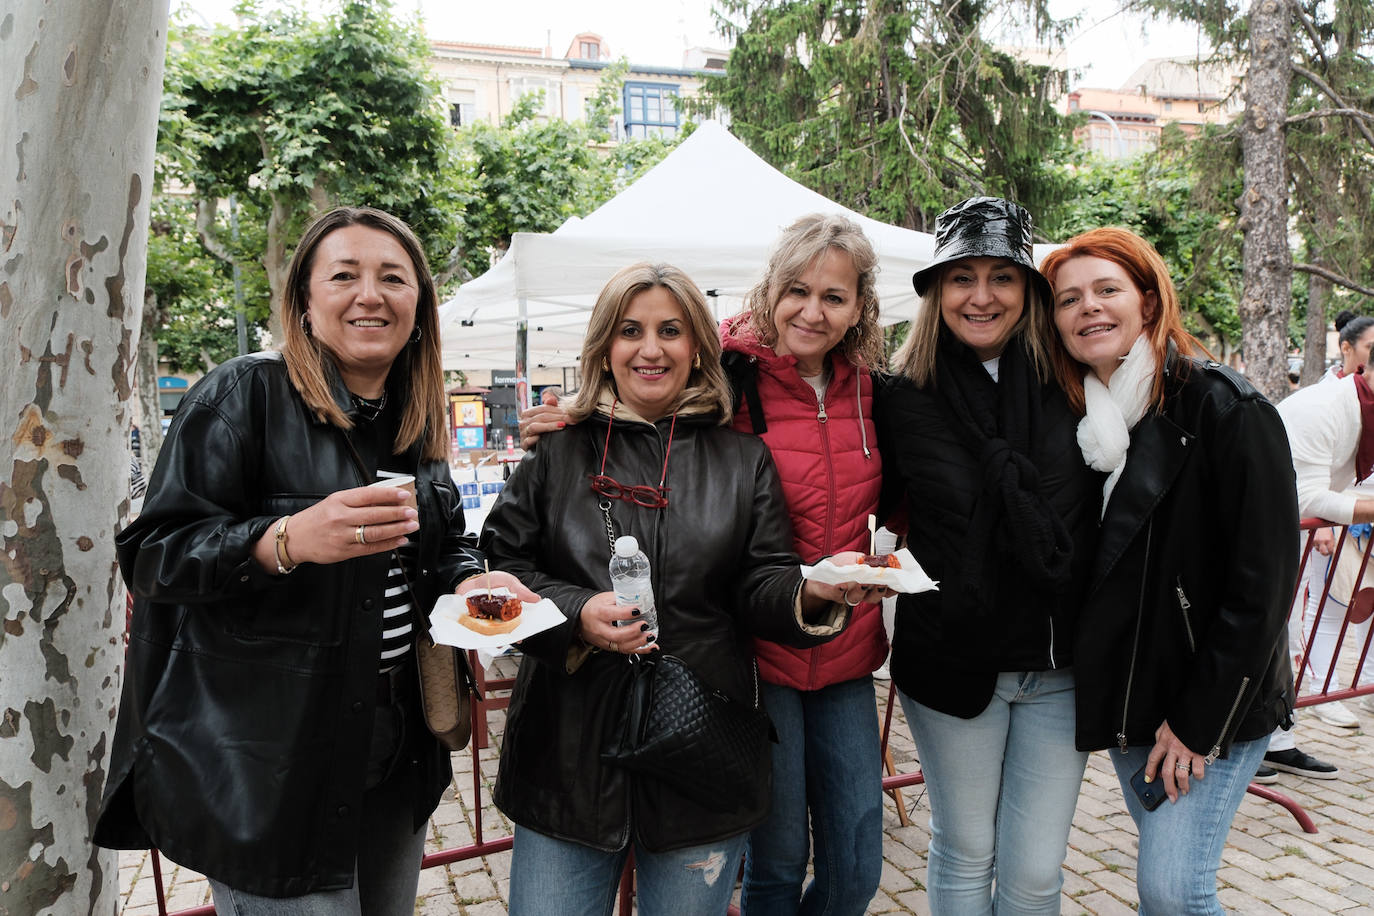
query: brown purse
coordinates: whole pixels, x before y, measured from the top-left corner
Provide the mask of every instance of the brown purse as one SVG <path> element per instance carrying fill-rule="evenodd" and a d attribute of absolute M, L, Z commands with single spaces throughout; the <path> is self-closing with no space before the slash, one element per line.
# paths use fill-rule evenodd
<path fill-rule="evenodd" d="M 435 643 L 426 633 L 416 633 L 415 651 L 423 712 L 426 725 L 444 747 L 450 751 L 461 751 L 470 741 L 472 720 L 473 686 L 465 652 L 455 647 Z"/>
<path fill-rule="evenodd" d="M 415 654 L 423 716 L 427 727 L 448 751 L 461 751 L 471 738 L 472 711 L 476 688 L 465 651 L 455 647 L 436 643 L 429 635 L 429 622 L 419 606 L 403 562 L 396 557 L 410 593 L 415 641 Z"/>

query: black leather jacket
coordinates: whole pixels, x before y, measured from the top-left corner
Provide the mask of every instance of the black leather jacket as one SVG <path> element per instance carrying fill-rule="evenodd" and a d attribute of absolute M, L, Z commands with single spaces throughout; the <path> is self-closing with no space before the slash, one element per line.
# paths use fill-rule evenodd
<path fill-rule="evenodd" d="M 1299 550 L 1295 479 L 1285 429 L 1274 407 L 1239 375 L 1215 363 L 1178 357 L 1171 352 L 1165 368 L 1168 386 L 1163 411 L 1148 414 L 1133 429 L 1125 468 L 1106 507 L 1090 593 L 1080 619 L 1077 646 L 1077 746 L 1083 750 L 1155 743 L 1155 731 L 1165 720 L 1187 748 L 1201 755 L 1224 755 L 1233 741 L 1260 738 L 1289 720 L 1292 680 L 1284 624 L 1294 591 Z"/>
<path fill-rule="evenodd" d="M 753 802 L 727 815 L 703 809 L 655 779 L 633 777 L 599 760 L 618 723 L 631 662 L 626 655 L 589 651 L 576 636 L 579 611 L 593 595 L 610 590 L 608 534 L 588 477 L 598 472 L 607 430 L 606 417 L 598 416 L 543 438 L 508 481 L 485 524 L 481 545 L 495 567 L 511 572 L 560 608 L 569 621 L 523 642 L 524 658 L 512 698 L 495 793 L 496 804 L 517 824 L 551 836 L 606 850 L 623 848 L 633 836 L 655 851 L 702 844 L 748 831 L 766 816 L 770 785 L 766 754 Z M 669 505 L 660 511 L 616 500 L 610 510 L 619 534 L 633 534 L 650 560 L 662 650 L 682 658 L 704 681 L 734 698 L 752 700 L 751 636 L 803 646 L 820 644 L 823 630 L 804 632 L 792 611 L 801 576 L 777 474 L 763 440 L 718 426 L 715 417 L 678 417 L 668 465 Z M 657 484 L 663 468 L 670 420 L 650 424 L 616 416 L 605 473 L 625 485 Z"/>
<path fill-rule="evenodd" d="M 160 847 L 172 859 L 238 889 L 269 896 L 291 896 L 352 884 L 377 683 L 386 554 L 329 565 L 304 564 L 288 576 L 269 575 L 250 557 L 253 544 L 282 515 L 304 509 L 337 490 L 373 482 L 375 467 L 358 467 L 342 430 L 316 421 L 291 385 L 280 354 L 257 354 L 229 361 L 208 374 L 180 405 L 155 469 L 141 516 L 116 539 L 122 571 L 136 600 L 110 774 L 94 838 L 98 844 L 119 848 Z M 444 462 L 419 462 L 417 452 L 406 460 L 417 476 L 421 573 L 411 584 L 422 609 L 482 566 L 464 529 L 461 503 Z M 451 778 L 448 756 L 418 720 L 413 720 L 401 762 L 412 770 L 414 823 L 423 824 Z M 352 409 L 348 392 L 336 378 L 334 395 L 341 407 Z"/>

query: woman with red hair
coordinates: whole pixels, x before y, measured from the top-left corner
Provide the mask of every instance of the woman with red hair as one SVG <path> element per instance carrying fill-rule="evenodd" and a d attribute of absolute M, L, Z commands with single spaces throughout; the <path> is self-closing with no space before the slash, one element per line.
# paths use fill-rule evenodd
<path fill-rule="evenodd" d="M 1238 374 L 1206 358 L 1204 347 L 1183 328 L 1177 296 L 1162 259 L 1147 241 L 1126 229 L 1102 228 L 1077 236 L 1043 260 L 1041 270 L 1053 287 L 1052 316 L 1058 334 L 1051 347 L 1056 374 L 1074 407 L 1084 414 L 1077 435 L 1086 462 L 1105 474 L 1099 550 L 1076 634 L 1077 746 L 1088 751 L 1108 748 L 1140 836 L 1137 879 L 1141 914 L 1220 914 L 1215 877 L 1232 819 L 1277 724 L 1290 721 L 1291 682 L 1284 623 L 1296 577 L 1297 511 L 1294 474 L 1283 424 L 1273 406 Z M 1146 806 L 1161 782 L 1169 804 Z"/>

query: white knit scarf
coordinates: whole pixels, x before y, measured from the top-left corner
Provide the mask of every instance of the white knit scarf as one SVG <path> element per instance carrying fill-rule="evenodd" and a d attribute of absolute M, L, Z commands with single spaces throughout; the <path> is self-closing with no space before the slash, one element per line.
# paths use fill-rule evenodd
<path fill-rule="evenodd" d="M 1136 340 L 1121 364 L 1111 375 L 1109 384 L 1103 384 L 1093 372 L 1086 373 L 1084 380 L 1086 412 L 1078 426 L 1077 439 L 1086 462 L 1095 470 L 1110 472 L 1103 488 L 1102 510 L 1104 514 L 1112 492 L 1124 468 L 1130 441 L 1130 430 L 1139 422 L 1148 407 L 1151 389 L 1158 368 L 1146 336 L 1142 334 Z"/>

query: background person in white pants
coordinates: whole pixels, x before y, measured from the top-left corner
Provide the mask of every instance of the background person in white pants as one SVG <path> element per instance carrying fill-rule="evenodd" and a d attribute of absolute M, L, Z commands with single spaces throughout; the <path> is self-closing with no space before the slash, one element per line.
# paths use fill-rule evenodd
<path fill-rule="evenodd" d="M 1320 382 L 1294 393 L 1277 406 L 1290 440 L 1297 484 L 1300 517 L 1316 517 L 1342 524 L 1374 521 L 1374 499 L 1354 492 L 1353 485 L 1369 477 L 1374 465 L 1374 392 L 1363 374 L 1374 342 L 1374 318 L 1343 313 L 1337 319 L 1343 363 Z M 1273 781 L 1276 770 L 1316 778 L 1334 778 L 1337 768 L 1297 749 L 1292 732 L 1277 731 L 1255 780 Z M 1327 646 L 1324 654 L 1314 648 L 1311 664 L 1321 675 L 1306 683 L 1322 683 L 1345 608 L 1329 602 L 1318 631 L 1318 647 Z M 1332 542 L 1329 529 L 1315 546 L 1308 563 L 1307 591 L 1319 602 Z M 1322 704 L 1316 708 L 1320 717 L 1341 720 L 1341 710 L 1352 720 L 1355 715 L 1342 705 Z M 1301 640 L 1293 640 L 1290 620 L 1291 652 L 1300 658 Z"/>

